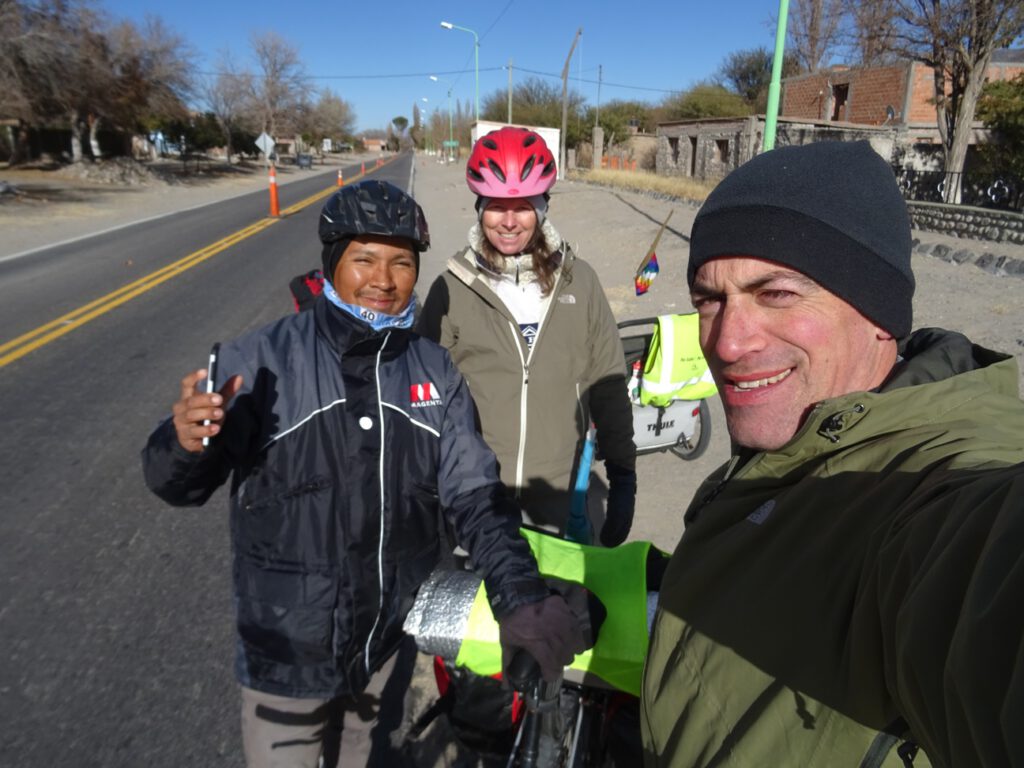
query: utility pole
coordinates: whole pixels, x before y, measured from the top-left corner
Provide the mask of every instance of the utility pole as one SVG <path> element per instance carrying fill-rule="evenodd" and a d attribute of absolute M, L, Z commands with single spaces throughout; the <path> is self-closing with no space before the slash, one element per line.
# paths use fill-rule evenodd
<path fill-rule="evenodd" d="M 604 132 L 599 122 L 600 100 L 600 90 L 603 73 L 603 67 L 599 64 L 598 92 L 597 107 L 595 114 L 595 121 L 592 131 L 592 152 L 591 167 L 594 169 L 600 169 L 604 146 Z"/>
<path fill-rule="evenodd" d="M 513 61 L 510 57 L 508 64 L 508 83 L 507 106 L 507 123 L 512 124 L 512 99 L 513 90 L 512 86 L 513 76 Z"/>
<path fill-rule="evenodd" d="M 579 38 L 582 33 L 582 28 L 578 28 L 563 68 L 562 75 L 562 111 L 559 164 L 558 172 L 560 177 L 564 177 L 565 172 L 566 154 L 566 135 L 567 127 L 568 91 L 567 83 L 571 59 Z"/>
<path fill-rule="evenodd" d="M 774 148 L 776 137 L 781 81 L 788 14 L 788 0 L 780 0 L 774 56 L 766 110 L 765 127 L 762 145 L 762 151 L 768 151 Z"/>

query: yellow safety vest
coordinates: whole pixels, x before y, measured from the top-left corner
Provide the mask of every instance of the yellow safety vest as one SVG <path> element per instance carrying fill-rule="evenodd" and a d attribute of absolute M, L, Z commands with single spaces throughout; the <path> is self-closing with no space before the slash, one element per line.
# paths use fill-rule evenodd
<path fill-rule="evenodd" d="M 699 344 L 699 321 L 696 313 L 659 316 L 645 362 L 639 397 L 641 404 L 666 407 L 674 400 L 699 400 L 709 398 L 718 392 Z"/>
<path fill-rule="evenodd" d="M 651 542 L 633 542 L 613 548 L 590 546 L 523 529 L 522 533 L 529 542 L 542 575 L 581 583 L 599 598 L 607 610 L 607 617 L 602 625 L 594 648 L 576 656 L 570 667 L 591 673 L 618 689 L 640 696 L 643 665 L 649 640 L 647 625 L 646 561 Z M 498 630 L 482 583 L 472 606 L 456 663 L 482 675 L 492 675 L 501 671 L 501 653 Z"/>

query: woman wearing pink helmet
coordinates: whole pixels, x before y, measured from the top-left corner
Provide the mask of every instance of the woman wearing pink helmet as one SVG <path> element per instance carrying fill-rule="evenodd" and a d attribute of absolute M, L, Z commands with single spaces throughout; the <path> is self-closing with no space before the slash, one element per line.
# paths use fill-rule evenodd
<path fill-rule="evenodd" d="M 616 323 L 594 270 L 571 250 L 547 217 L 549 193 L 557 178 L 554 156 L 536 131 L 507 126 L 481 137 L 474 146 L 465 171 L 468 185 L 477 196 L 478 221 L 468 232 L 469 247 L 454 256 L 429 291 L 416 331 L 446 346 L 469 386 L 477 406 L 483 437 L 498 456 L 503 482 L 517 494 L 526 522 L 563 534 L 567 522 L 575 473 L 588 426 L 593 421 L 609 482 L 606 518 L 600 530 L 600 541 L 609 547 L 624 542 L 632 523 L 636 486 L 631 407 L 626 392 L 624 357 Z"/>

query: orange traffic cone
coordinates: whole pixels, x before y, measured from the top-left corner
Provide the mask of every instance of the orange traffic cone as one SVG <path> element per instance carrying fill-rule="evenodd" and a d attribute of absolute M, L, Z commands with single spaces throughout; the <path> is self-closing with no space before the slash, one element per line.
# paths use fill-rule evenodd
<path fill-rule="evenodd" d="M 275 167 L 271 165 L 269 172 L 270 209 L 270 217 L 279 217 L 279 205 L 278 192 Z"/>
<path fill-rule="evenodd" d="M 343 186 L 344 181 L 343 180 L 343 174 L 342 169 L 339 168 L 337 175 L 337 186 L 339 187 Z"/>
<path fill-rule="evenodd" d="M 366 172 L 365 167 L 365 162 L 364 162 L 362 163 L 361 164 L 361 175 L 365 175 Z"/>

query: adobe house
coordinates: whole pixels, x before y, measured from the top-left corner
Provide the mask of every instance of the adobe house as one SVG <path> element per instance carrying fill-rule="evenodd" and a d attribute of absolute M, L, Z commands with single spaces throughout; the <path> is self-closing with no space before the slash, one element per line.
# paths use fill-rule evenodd
<path fill-rule="evenodd" d="M 899 61 L 889 65 L 856 68 L 837 66 L 784 79 L 775 145 L 811 143 L 815 141 L 869 139 L 880 154 L 895 163 L 918 170 L 940 169 L 942 155 L 933 100 L 934 89 L 932 69 L 917 61 Z M 691 120 L 658 124 L 657 173 L 665 175 L 688 176 L 704 179 L 721 177 L 759 152 L 763 136 L 764 116 L 744 118 Z M 1024 72 L 1024 49 L 995 51 L 986 74 L 988 80 L 1011 79 Z M 975 144 L 985 141 L 985 131 L 978 122 L 970 143 Z"/>

